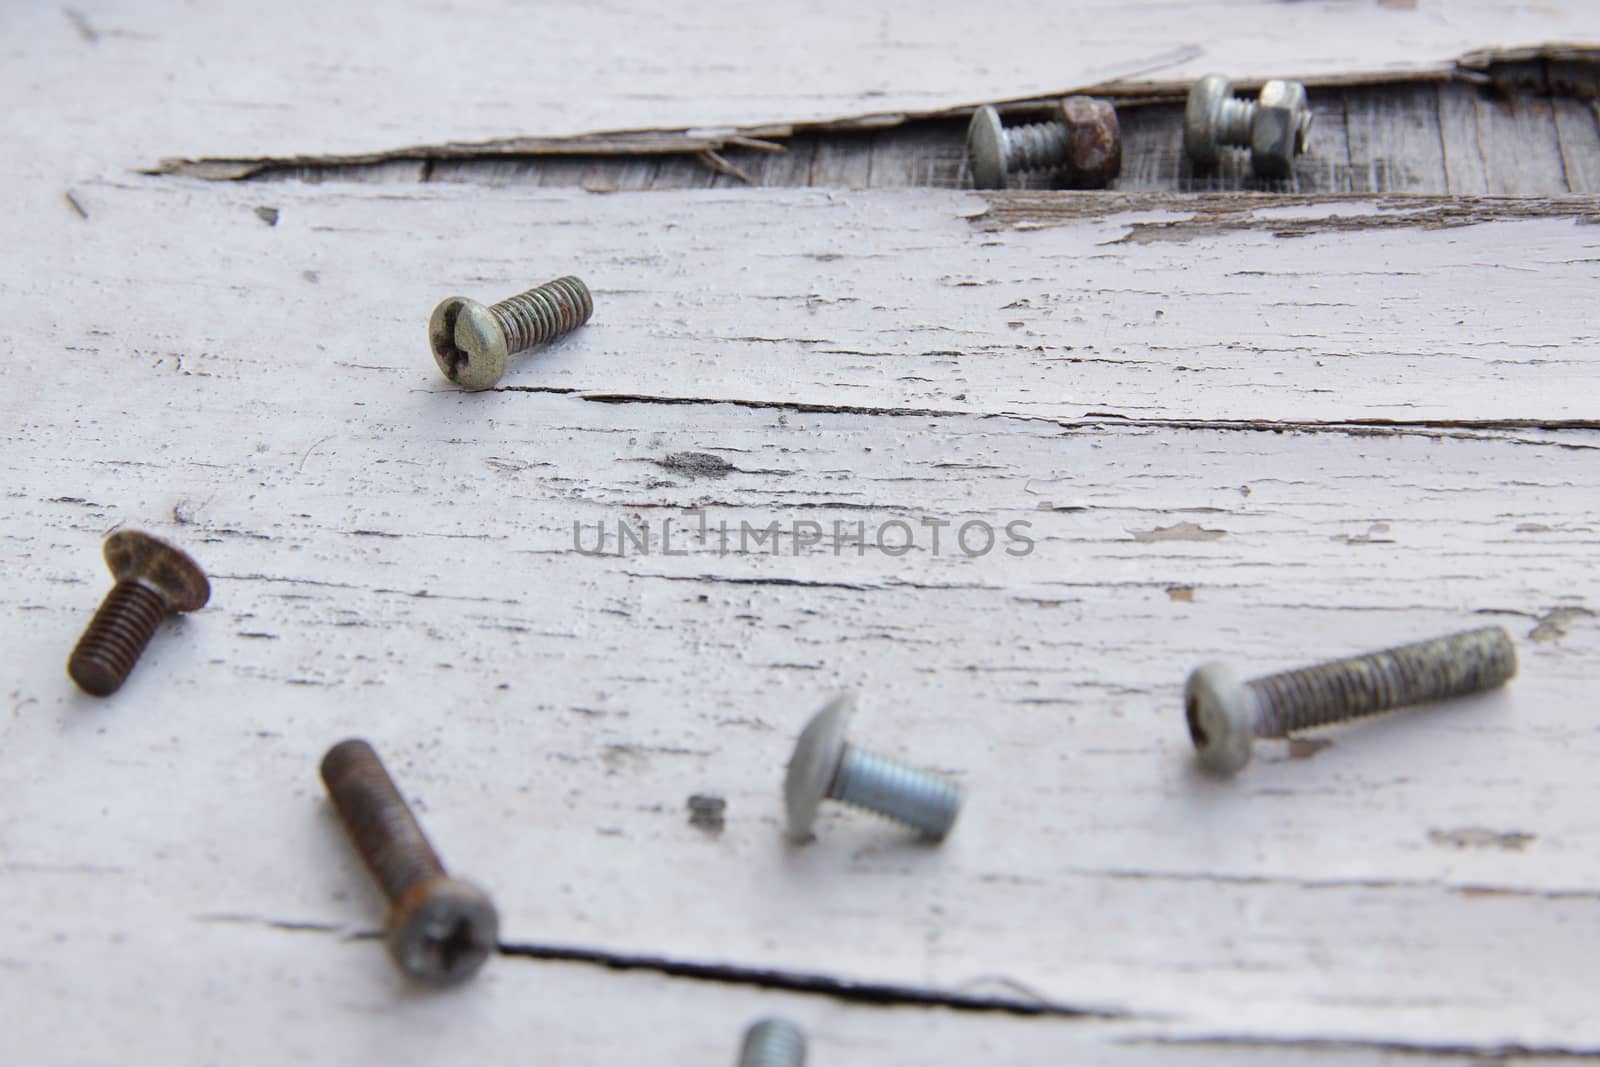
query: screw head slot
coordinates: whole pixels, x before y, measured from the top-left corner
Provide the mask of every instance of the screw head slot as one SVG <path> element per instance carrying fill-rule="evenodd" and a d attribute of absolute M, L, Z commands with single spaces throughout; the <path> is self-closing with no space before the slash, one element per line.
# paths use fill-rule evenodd
<path fill-rule="evenodd" d="M 429 338 L 434 357 L 441 371 L 451 382 L 470 390 L 487 389 L 496 384 L 504 373 L 509 353 L 505 337 L 499 323 L 487 307 L 466 297 L 454 296 L 445 299 L 434 309 L 429 322 Z"/>
<path fill-rule="evenodd" d="M 390 954 L 401 970 L 412 978 L 435 985 L 453 985 L 472 977 L 498 946 L 498 913 L 488 895 L 473 885 L 446 876 L 423 882 L 406 893 L 390 910 L 385 937 Z"/>

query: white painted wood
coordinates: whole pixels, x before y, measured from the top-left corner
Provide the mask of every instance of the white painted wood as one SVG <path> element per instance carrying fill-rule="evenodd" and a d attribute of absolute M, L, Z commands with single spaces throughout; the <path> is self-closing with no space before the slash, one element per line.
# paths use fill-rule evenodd
<path fill-rule="evenodd" d="M 1171 89 L 1215 69 L 1239 78 L 1442 75 L 1467 51 L 1600 39 L 1600 14 L 1589 0 L 1545 0 L 1508 9 L 1492 0 L 1420 0 L 1411 4 L 1205 0 L 955 3 L 914 6 L 844 2 L 773 6 L 754 15 L 747 4 L 716 0 L 685 7 L 627 0 L 606 5 L 472 0 L 384 6 L 297 0 L 264 10 L 253 4 L 177 5 L 88 0 L 71 6 L 14 5 L 0 17 L 0 42 L 12 98 L 51 102 L 43 118 L 19 117 L 22 141 L 57 140 L 49 115 L 73 116 L 76 162 L 119 168 L 150 166 L 165 157 L 242 157 L 356 154 L 414 146 L 570 135 L 600 130 L 708 129 L 938 110 L 990 100 L 1033 97 L 1109 82 Z M 77 123 L 106 115 L 88 131 Z"/>
<path fill-rule="evenodd" d="M 107 358 L 101 332 L 117 329 L 125 307 L 45 291 L 71 263 L 78 287 L 107 286 L 165 312 L 139 350 L 192 372 L 240 375 L 236 353 L 261 342 L 262 321 L 238 313 L 238 301 L 271 293 L 270 333 L 283 336 L 282 314 L 302 314 L 330 359 L 357 366 L 362 377 L 432 388 L 432 364 L 416 360 L 420 316 L 451 291 L 491 300 L 576 269 L 597 294 L 598 311 L 583 341 L 512 362 L 504 388 L 854 408 L 1020 415 L 1050 419 L 1255 420 L 1272 422 L 1586 420 L 1600 419 L 1600 337 L 1592 318 L 1549 310 L 1582 306 L 1594 292 L 1600 237 L 1593 201 L 1192 199 L 1155 196 L 978 196 L 948 191 L 862 195 L 800 190 L 758 196 L 721 190 L 640 196 L 549 190 L 410 187 L 380 194 L 352 186 L 234 186 L 137 179 L 77 188 L 88 222 L 52 200 L 47 223 L 72 239 L 57 249 L 45 238 L 13 298 L 75 308 L 38 326 L 52 342 Z M 164 262 L 213 265 L 203 288 L 173 305 L 173 275 L 121 277 L 154 253 Z M 277 208 L 275 227 L 255 210 Z"/>
<path fill-rule="evenodd" d="M 1416 1063 L 1418 1057 L 1383 1048 L 1168 1044 L 1149 1042 L 1133 1027 L 1089 1021 L 854 1006 L 830 1000 L 565 964 L 496 960 L 468 989 L 426 994 L 403 986 L 371 944 L 327 933 L 266 928 L 246 921 L 215 920 L 164 930 L 44 925 L 22 975 L 30 984 L 26 999 L 7 1002 L 27 1009 L 8 1015 L 9 1046 L 54 1063 L 158 1062 L 430 1064 L 456 1062 L 512 1067 L 532 1062 L 627 1067 L 645 1064 L 732 1066 L 744 1026 L 775 1013 L 795 1021 L 807 1033 L 811 1063 L 836 1067 L 917 1067 L 931 1063 L 1177 1064 L 1198 1067 L 1336 1067 Z M 170 952 L 169 932 L 181 933 L 186 965 L 140 975 L 143 962 Z M 1471 1067 L 1482 1059 L 1460 1051 L 1424 1060 L 1445 1067 Z M 1570 1058 L 1516 1057 L 1535 1067 L 1571 1063 Z M 69 900 L 82 874 L 62 879 Z M 62 1013 L 75 1013 L 77 1025 L 61 1026 Z"/>
<path fill-rule="evenodd" d="M 398 993 L 377 947 L 250 921 L 371 930 L 380 906 L 322 800 L 315 762 L 332 741 L 360 732 L 384 751 L 450 863 L 497 893 L 508 941 L 830 977 L 1105 1012 L 1105 1023 L 835 1009 L 813 996 L 795 1004 L 832 1033 L 828 1062 L 896 1062 L 876 1041 L 880 1017 L 917 1056 L 1082 1050 L 1089 1061 L 1180 1056 L 1164 1042 L 1224 1039 L 1203 1048 L 1235 1063 L 1235 1042 L 1600 1051 L 1592 1004 L 1600 833 L 1592 803 L 1600 433 L 1556 424 L 1594 418 L 1589 307 L 1596 232 L 1558 204 L 1542 217 L 1440 229 L 1426 201 L 1405 227 L 1337 222 L 1409 209 L 1388 200 L 1181 214 L 1149 208 L 1075 220 L 1025 199 L 989 202 L 957 194 L 624 194 L 228 186 L 146 178 L 75 186 L 81 207 L 0 217 L 13 258 L 1 296 L 1 544 L 0 633 L 14 668 L 0 731 L 7 790 L 0 830 L 8 890 L 2 999 L 26 1003 L 29 1042 L 69 1031 L 90 1059 L 111 1044 L 246 1060 L 363 1052 L 434 1062 L 462 1008 L 477 1058 L 520 1063 L 536 1036 L 575 1062 L 623 1062 L 646 1042 L 715 1056 L 754 1008 L 748 992 L 501 959 L 475 988 L 437 1000 Z M 1513 628 L 1524 668 L 1508 692 L 1330 733 L 1334 745 L 1301 759 L 1272 744 L 1230 785 L 1194 774 L 1177 699 L 1187 669 L 1216 655 L 1260 671 L 1495 620 Z M 859 741 L 955 776 L 971 797 L 951 840 L 930 850 L 865 817 L 830 811 L 812 847 L 783 844 L 777 787 L 795 730 L 840 686 L 862 691 Z M 118 522 L 150 529 L 190 547 L 214 577 L 213 605 L 164 629 L 127 688 L 110 702 L 75 695 L 61 667 L 105 583 L 97 543 Z M 595 323 L 513 370 L 503 391 L 467 396 L 440 381 L 422 342 L 427 309 L 450 289 L 492 296 L 571 268 L 595 284 Z M 923 546 L 908 555 L 745 552 L 591 558 L 572 551 L 573 523 L 692 523 L 697 509 L 716 522 L 909 523 Z M 933 553 L 927 521 L 1032 522 L 1030 555 Z M 726 797 L 727 829 L 715 838 L 687 822 L 689 793 Z M 1043 362 L 1061 320 L 1107 364 Z M 644 1036 L 582 1010 L 609 997 L 640 1005 Z M 189 993 L 152 1006 L 152 974 Z M 216 1008 L 195 1036 L 187 1005 Z"/>

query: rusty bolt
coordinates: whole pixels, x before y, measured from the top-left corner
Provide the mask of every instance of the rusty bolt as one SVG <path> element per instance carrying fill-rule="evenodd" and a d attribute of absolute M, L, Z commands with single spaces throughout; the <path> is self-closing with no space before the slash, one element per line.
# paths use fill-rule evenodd
<path fill-rule="evenodd" d="M 489 389 L 501 379 L 509 356 L 565 335 L 587 322 L 593 311 L 592 298 L 586 285 L 577 277 L 565 276 L 488 306 L 458 295 L 446 298 L 435 309 L 429 321 L 429 339 L 437 365 L 451 382 L 471 390 Z"/>
<path fill-rule="evenodd" d="M 1224 663 L 1208 663 L 1196 669 L 1187 681 L 1185 710 L 1190 734 L 1203 767 L 1220 774 L 1235 774 L 1250 761 L 1254 738 L 1284 738 L 1294 731 L 1499 687 L 1516 674 L 1516 650 L 1505 630 L 1497 625 L 1241 682 Z"/>
<path fill-rule="evenodd" d="M 1223 146 L 1250 148 L 1252 169 L 1258 176 L 1274 178 L 1289 177 L 1296 156 L 1306 150 L 1313 118 L 1305 87 L 1301 83 L 1277 80 L 1265 83 L 1255 102 L 1234 97 L 1230 81 L 1219 75 L 1208 75 L 1195 83 L 1188 96 L 1185 115 L 1184 138 L 1185 150 L 1196 167 L 1209 168 L 1217 164 Z"/>
<path fill-rule="evenodd" d="M 1067 188 L 1104 188 L 1119 175 L 1122 158 L 1120 129 L 1115 110 L 1108 102 L 1084 96 L 1072 96 L 1061 100 L 1051 121 L 1004 128 L 997 110 L 990 105 L 977 109 L 968 128 L 967 145 L 975 186 L 987 189 L 1002 189 L 1014 173 L 1048 169 L 1058 170 Z"/>
<path fill-rule="evenodd" d="M 78 686 L 94 696 L 108 696 L 122 686 L 160 623 L 168 614 L 198 611 L 209 600 L 209 582 L 200 567 L 184 552 L 148 534 L 127 530 L 114 532 L 103 545 L 103 556 L 116 581 L 69 657 L 68 673 Z"/>
<path fill-rule="evenodd" d="M 321 775 L 334 806 L 368 868 L 391 904 L 386 923 L 386 942 L 392 958 L 401 971 L 419 981 L 441 986 L 461 982 L 475 974 L 498 944 L 498 914 L 491 900 L 481 889 L 447 876 L 442 864 L 373 748 L 364 740 L 350 739 L 333 746 L 322 759 Z"/>

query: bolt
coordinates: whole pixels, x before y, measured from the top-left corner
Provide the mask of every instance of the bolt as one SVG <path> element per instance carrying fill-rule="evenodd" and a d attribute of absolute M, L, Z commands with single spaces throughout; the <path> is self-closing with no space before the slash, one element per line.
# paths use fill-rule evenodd
<path fill-rule="evenodd" d="M 1190 675 L 1186 689 L 1186 713 L 1190 734 L 1203 766 L 1218 774 L 1234 774 L 1249 762 L 1254 738 L 1281 738 L 1299 730 L 1491 689 L 1502 685 L 1517 673 L 1516 650 L 1502 627 L 1489 627 L 1240 682 L 1224 663 L 1203 664 Z"/>
<path fill-rule="evenodd" d="M 753 1023 L 745 1032 L 737 1067 L 804 1067 L 806 1059 L 806 1044 L 804 1035 L 794 1024 L 780 1018 L 766 1018 Z"/>
<path fill-rule="evenodd" d="M 1189 92 L 1185 114 L 1184 141 L 1186 152 L 1197 167 L 1208 168 L 1217 165 L 1222 145 L 1250 148 L 1252 170 L 1260 177 L 1287 178 L 1292 172 L 1295 157 L 1306 150 L 1313 117 L 1304 85 L 1279 79 L 1265 83 L 1256 102 L 1233 97 L 1231 82 L 1219 75 L 1209 75 L 1196 82 Z"/>
<path fill-rule="evenodd" d="M 838 697 L 818 712 L 800 735 L 788 767 L 785 788 L 789 833 L 794 841 L 809 840 L 818 805 L 826 797 L 880 814 L 916 829 L 933 840 L 943 839 L 959 813 L 961 797 L 957 788 L 939 777 L 854 748 L 845 742 L 845 727 L 854 710 L 854 698 L 847 694 Z"/>
<path fill-rule="evenodd" d="M 975 186 L 987 189 L 1003 189 L 1012 173 L 1058 168 L 1063 171 L 1066 185 L 1076 188 L 1105 188 L 1120 172 L 1122 156 L 1120 128 L 1114 108 L 1108 102 L 1081 96 L 1065 97 L 1057 106 L 1059 117 L 1050 121 L 1004 128 L 998 110 L 988 105 L 975 111 L 967 133 L 967 145 Z"/>
<path fill-rule="evenodd" d="M 593 313 L 592 298 L 585 284 L 574 276 L 564 276 L 486 307 L 460 295 L 447 298 L 436 307 L 429 322 L 430 345 L 439 368 L 451 382 L 471 390 L 490 389 L 502 376 L 509 356 L 567 334 L 587 322 Z"/>
<path fill-rule="evenodd" d="M 142 532 L 124 530 L 113 533 L 104 543 L 102 555 L 116 580 L 68 659 L 68 673 L 78 686 L 94 696 L 112 695 L 123 684 L 163 618 L 169 614 L 197 611 L 209 601 L 209 582 L 201 569 L 185 552 Z"/>
<path fill-rule="evenodd" d="M 386 923 L 386 943 L 398 968 L 414 979 L 440 986 L 458 983 L 474 975 L 497 945 L 498 914 L 490 898 L 479 888 L 447 876 L 439 859 L 373 748 L 364 740 L 350 739 L 331 747 L 321 762 L 321 774 L 330 798 L 359 853 L 391 904 Z"/>

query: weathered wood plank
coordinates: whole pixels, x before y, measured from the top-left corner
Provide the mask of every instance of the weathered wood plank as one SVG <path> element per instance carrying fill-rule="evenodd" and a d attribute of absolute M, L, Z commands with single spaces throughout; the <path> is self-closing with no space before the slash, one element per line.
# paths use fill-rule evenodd
<path fill-rule="evenodd" d="M 1274 0 L 1160 0 L 1131 7 L 1118 0 L 1087 0 L 1069 5 L 942 5 L 930 12 L 844 1 L 767 12 L 760 32 L 750 32 L 745 7 L 721 0 L 684 11 L 661 4 L 546 4 L 534 15 L 506 2 L 393 6 L 378 26 L 361 5 L 295 2 L 264 15 L 248 5 L 216 5 L 174 17 L 162 6 L 93 0 L 71 10 L 25 4 L 4 14 L 9 95 L 49 101 L 54 114 L 118 116 L 81 150 L 78 165 L 124 168 L 152 165 L 166 156 L 252 158 L 328 155 L 614 130 L 716 128 L 877 113 L 928 112 L 989 100 L 1037 97 L 1108 82 L 1173 87 L 1215 69 L 1242 79 L 1287 75 L 1344 80 L 1357 75 L 1443 74 L 1468 50 L 1600 39 L 1600 21 L 1588 0 L 1549 0 L 1509 15 L 1493 0 L 1452 0 L 1445 18 L 1431 6 L 1373 6 L 1357 18 L 1342 0 L 1282 4 Z"/>
<path fill-rule="evenodd" d="M 1591 194 L 1600 193 L 1600 152 L 1585 150 L 1600 134 L 1600 111 L 1595 100 L 1578 100 L 1554 97 L 1551 102 L 1555 119 L 1564 175 L 1573 192 Z"/>
<path fill-rule="evenodd" d="M 1523 95 L 1505 98 L 1480 96 L 1477 102 L 1480 138 L 1487 174 L 1489 192 L 1498 195 L 1549 194 L 1550 175 L 1559 175 L 1565 185 L 1566 175 L 1561 145 L 1557 132 L 1550 98 Z"/>
<path fill-rule="evenodd" d="M 8 979 L 25 978 L 29 988 L 10 1002 L 24 1006 L 61 1005 L 61 1010 L 22 1010 L 7 1018 L 10 1046 L 58 1062 L 386 1063 L 402 1067 L 450 1062 L 512 1067 L 530 1062 L 630 1067 L 643 1063 L 732 1065 L 743 1028 L 757 1018 L 781 1014 L 806 1031 L 811 1063 L 848 1067 L 968 1062 L 1174 1064 L 1184 1067 L 1364 1067 L 1374 1062 L 1425 1063 L 1439 1067 L 1476 1067 L 1484 1058 L 1462 1049 L 1425 1056 L 1374 1046 L 1218 1042 L 1183 1045 L 1152 1039 L 1134 1027 L 1090 1020 L 1015 1017 L 992 1012 L 919 1011 L 757 989 L 723 981 L 695 982 L 648 973 L 510 958 L 494 961 L 466 991 L 423 995 L 398 983 L 373 939 L 350 940 L 351 931 L 275 927 L 271 918 L 226 912 L 174 919 L 151 913 L 136 927 L 63 911 L 97 875 L 89 869 L 23 878 L 40 923 L 7 946 Z M 174 944 L 183 945 L 185 966 L 163 966 L 157 992 L 145 961 L 171 958 Z M 94 1003 L 93 1025 L 62 1025 L 67 1004 Z M 1518 1065 L 1549 1067 L 1573 1062 L 1569 1056 L 1516 1056 Z"/>
<path fill-rule="evenodd" d="M 498 891 L 511 945 L 564 946 L 944 990 L 1008 995 L 1000 975 L 1056 1006 L 1124 1017 L 1151 1034 L 1595 1047 L 1581 970 L 1600 948 L 1585 922 L 1598 873 L 1584 789 L 1597 749 L 1584 698 L 1596 655 L 1596 434 L 1545 439 L 1373 436 L 1352 450 L 1343 436 L 1167 430 L 1069 433 L 1025 420 L 897 418 L 615 404 L 536 394 L 419 392 L 401 377 L 350 370 L 348 388 L 275 400 L 220 378 L 169 397 L 159 376 L 121 376 L 126 402 L 156 411 L 202 408 L 208 420 L 155 419 L 167 453 L 129 469 L 123 439 L 85 440 L 68 465 L 39 462 L 72 413 L 36 415 L 6 456 L 35 470 L 1 526 L 22 583 L 4 595 L 20 669 L 5 746 L 18 766 L 39 768 L 9 813 L 11 862 L 54 872 L 93 836 L 97 865 L 155 876 L 146 857 L 167 857 L 186 919 L 227 912 L 366 929 L 372 894 L 319 801 L 313 766 L 323 746 L 351 732 L 370 734 L 391 757 L 453 863 Z M 1191 772 L 1177 693 L 1187 667 L 1216 655 L 1261 669 L 1490 620 L 1514 626 L 1524 672 L 1509 693 L 1333 734 L 1334 747 L 1308 760 L 1272 744 L 1241 781 L 1221 787 Z M 828 689 L 863 689 L 862 741 L 953 774 L 972 795 L 958 831 L 941 850 L 918 848 L 873 822 L 830 813 L 812 848 L 781 845 L 777 785 L 792 734 Z M 152 523 L 200 553 L 217 582 L 215 607 L 168 630 L 119 701 L 104 706 L 70 694 L 56 663 L 96 593 L 96 535 L 114 521 Z M 715 524 L 906 523 L 921 547 L 910 555 L 738 547 L 684 540 L 700 508 Z M 1026 522 L 1036 550 L 1023 557 L 932 549 L 930 522 Z M 650 555 L 577 555 L 572 523 L 653 525 Z M 686 796 L 725 796 L 729 822 L 714 840 L 686 820 Z M 41 769 L 90 765 L 116 806 L 116 840 L 96 836 L 105 817 L 78 776 Z M 219 446 L 211 419 L 243 426 L 244 406 L 276 429 Z M 370 421 L 329 424 L 358 381 Z M 128 893 L 111 877 L 79 891 L 80 907 Z M 193 799 L 225 787 L 228 803 L 196 811 Z M 658 543 L 665 520 L 680 525 L 672 557 Z M 673 466 L 688 451 L 727 463 Z M 305 360 L 291 339 L 277 362 Z"/>
<path fill-rule="evenodd" d="M 397 1042 L 453 1003 L 495 1037 L 526 1025 L 518 960 L 452 999 L 400 998 L 375 945 L 207 919 L 221 914 L 370 931 L 377 902 L 321 800 L 314 763 L 334 739 L 365 733 L 387 753 L 452 865 L 497 891 L 512 947 L 654 957 L 1103 1015 L 1085 1055 L 1169 1057 L 1168 1041 L 1275 1043 L 1563 1052 L 1600 1053 L 1590 994 L 1600 850 L 1587 796 L 1598 747 L 1586 697 L 1600 657 L 1599 469 L 1594 421 L 1589 305 L 1597 233 L 1582 202 L 1218 201 L 913 193 L 609 194 L 519 189 L 213 185 L 150 179 L 82 186 L 86 210 L 0 218 L 0 237 L 36 253 L 0 293 L 4 345 L 0 634 L 16 665 L 0 736 L 14 780 L 3 836 L 21 929 L 0 980 L 18 994 L 165 970 L 219 998 L 336 955 L 358 986 L 296 987 L 337 1043 L 359 1041 L 376 1011 Z M 1193 773 L 1177 697 L 1186 670 L 1214 655 L 1260 670 L 1486 621 L 1514 629 L 1524 669 L 1508 692 L 1337 732 L 1325 750 L 1266 744 L 1244 778 L 1223 786 Z M 971 796 L 951 841 L 928 850 L 869 820 L 831 812 L 812 847 L 782 844 L 777 786 L 795 729 L 839 687 L 863 692 L 860 741 L 953 775 Z M 165 629 L 123 694 L 97 703 L 70 691 L 59 664 L 103 588 L 98 538 L 116 522 L 147 527 L 192 547 L 215 579 L 214 605 Z M 514 367 L 504 389 L 470 396 L 445 387 L 421 344 L 425 311 L 449 289 L 492 294 L 570 268 L 595 283 L 597 318 L 579 334 Z M 950 1048 L 1010 1048 L 1027 1061 L 1081 1022 L 1002 1020 L 991 1030 L 950 1023 Z M 103 997 L 117 1041 L 170 1049 L 144 995 Z M 650 554 L 576 553 L 573 523 L 652 527 Z M 962 553 L 954 528 L 1027 521 L 1032 551 Z M 782 534 L 736 552 L 680 539 L 700 517 Z M 885 531 L 889 549 L 803 545 L 809 522 Z M 550 1001 L 556 1046 L 582 1052 L 601 1024 Z M 689 824 L 685 797 L 710 791 L 728 800 L 720 836 Z M 45 996 L 34 1013 L 41 1032 L 72 1030 L 83 1001 Z M 673 1028 L 695 1050 L 721 1048 L 745 1010 L 709 1029 Z M 892 1059 L 847 1024 L 840 1062 Z M 115 969 L 73 966 L 119 936 Z M 663 1013 L 695 994 L 657 982 Z M 905 1038 L 925 1060 L 938 1029 Z M 240 999 L 221 1018 L 267 1018 Z"/>
<path fill-rule="evenodd" d="M 1182 101 L 1121 107 L 1124 169 L 1113 187 L 1119 191 L 1349 193 L 1450 193 L 1438 84 L 1411 83 L 1324 89 L 1311 95 L 1315 118 L 1310 151 L 1299 160 L 1292 181 L 1263 183 L 1251 173 L 1245 153 L 1231 153 L 1217 172 L 1194 174 L 1182 150 Z M 721 155 L 758 187 L 959 188 L 972 186 L 965 151 L 965 120 L 927 119 L 867 133 L 808 131 L 775 142 L 782 152 L 728 147 Z M 1498 189 L 1526 195 L 1559 195 L 1569 191 L 1568 175 L 1600 170 L 1600 137 L 1589 101 L 1546 96 L 1524 88 L 1498 105 L 1515 109 L 1515 118 L 1490 124 L 1491 152 L 1514 170 L 1514 184 L 1498 179 Z M 722 176 L 691 155 L 570 157 L 546 156 L 439 160 L 425 172 L 431 180 L 616 189 L 729 187 L 746 184 L 737 177 Z M 340 180 L 411 181 L 418 171 L 389 164 L 371 168 L 329 167 L 326 174 Z M 1052 173 L 1016 175 L 1013 188 L 1048 189 L 1060 184 Z M 266 171 L 261 177 L 276 180 L 322 176 L 316 168 L 287 167 Z M 1469 141 L 1456 147 L 1470 161 L 1482 159 L 1474 113 Z M 1478 87 L 1462 86 L 1458 100 L 1488 107 Z M 1030 121 L 1042 116 L 1021 110 L 1010 121 Z M 1487 171 L 1476 176 L 1481 191 L 1490 189 Z M 639 167 L 639 159 L 659 160 L 653 168 Z M 1460 140 L 1460 115 L 1452 135 Z"/>
<path fill-rule="evenodd" d="M 252 251 L 231 259 L 228 286 L 292 293 L 319 307 L 331 294 L 300 276 L 382 278 L 379 316 L 350 322 L 363 354 L 356 359 L 429 384 L 434 370 L 418 347 L 419 321 L 449 291 L 496 297 L 573 269 L 596 289 L 600 308 L 582 346 L 562 345 L 514 365 L 503 387 L 867 409 L 1007 413 L 1064 420 L 1102 413 L 1125 419 L 1306 421 L 1579 420 L 1600 418 L 1600 363 L 1592 320 L 1548 309 L 1582 305 L 1592 290 L 1597 229 L 1592 201 L 1258 200 L 924 192 L 859 196 L 801 191 L 753 196 L 744 189 L 644 196 L 430 184 L 408 187 L 244 185 L 197 197 L 185 183 L 82 186 L 96 217 L 78 220 L 74 249 L 98 250 L 102 285 L 120 284 L 130 214 L 145 216 L 168 249 L 185 248 L 183 234 L 220 229 Z M 180 319 L 160 328 L 222 359 L 261 327 L 247 318 L 221 315 Z M 95 301 L 43 328 L 48 343 L 95 351 L 118 321 Z M 325 242 L 366 233 L 361 272 L 325 260 Z M 12 298 L 46 301 L 31 271 Z M 276 227 L 262 225 L 256 206 L 282 209 Z M 67 250 L 42 250 L 34 269 L 44 270 Z M 153 307 L 176 298 L 151 292 Z"/>
<path fill-rule="evenodd" d="M 1446 172 L 1448 192 L 1457 195 L 1481 195 L 1492 191 L 1488 171 L 1487 154 L 1494 150 L 1484 145 L 1480 119 L 1480 91 L 1470 85 L 1444 84 L 1438 87 L 1438 109 L 1443 158 Z"/>
<path fill-rule="evenodd" d="M 1379 89 L 1350 89 L 1342 93 L 1348 137 L 1349 188 L 1358 192 L 1422 191 L 1444 193 L 1451 192 L 1446 172 L 1438 106 L 1438 88 L 1431 86 L 1400 95 Z M 1544 196 L 1567 191 L 1560 172 L 1544 175 Z M 1322 126 L 1313 129 L 1319 141 L 1329 132 Z M 1600 158 L 1600 144 L 1595 145 L 1596 155 Z"/>

